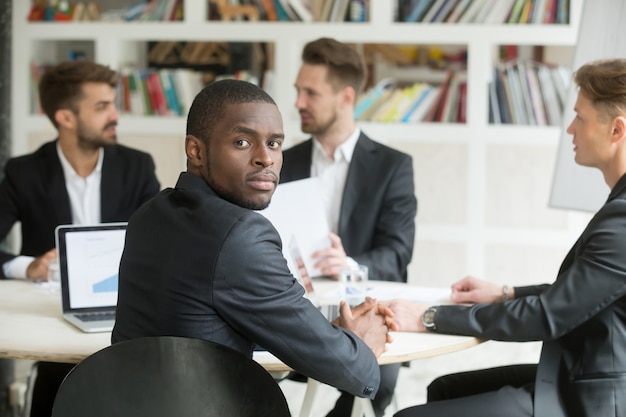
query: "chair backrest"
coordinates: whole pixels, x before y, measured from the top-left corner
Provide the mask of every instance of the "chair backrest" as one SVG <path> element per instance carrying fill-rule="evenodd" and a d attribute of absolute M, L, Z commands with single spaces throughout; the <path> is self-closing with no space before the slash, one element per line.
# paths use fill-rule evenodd
<path fill-rule="evenodd" d="M 217 416 L 240 417 L 290 417 L 288 405 L 280 388 L 271 376 L 257 363 L 238 352 L 226 347 L 203 340 L 168 336 L 140 338 L 118 343 L 96 352 L 78 364 L 66 377 L 57 394 L 51 417 L 131 417 L 182 417 Z"/>

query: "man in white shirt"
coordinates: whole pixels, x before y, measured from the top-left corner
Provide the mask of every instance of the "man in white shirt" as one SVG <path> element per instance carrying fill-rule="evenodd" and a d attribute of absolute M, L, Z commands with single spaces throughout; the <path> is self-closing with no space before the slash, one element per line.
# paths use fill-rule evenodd
<path fill-rule="evenodd" d="M 149 154 L 118 145 L 116 129 L 119 114 L 115 104 L 117 80 L 117 73 L 109 68 L 89 61 L 72 61 L 63 63 L 47 70 L 40 80 L 39 91 L 41 107 L 58 131 L 58 139 L 44 144 L 33 153 L 10 159 L 5 166 L 5 176 L 0 185 L 0 239 L 4 240 L 15 223 L 20 222 L 21 248 L 19 255 L 0 251 L 0 278 L 17 278 L 39 281 L 47 280 L 49 262 L 56 257 L 54 230 L 59 224 L 88 224 L 127 221 L 135 210 L 159 191 L 160 186 L 155 174 L 154 162 Z M 64 376 L 72 368 L 71 364 L 40 363 L 34 389 L 31 416 L 50 416 L 54 395 Z"/>
<path fill-rule="evenodd" d="M 411 259 L 414 245 L 417 202 L 414 192 L 412 157 L 376 142 L 367 137 L 356 124 L 354 117 L 355 102 L 365 82 L 366 70 L 362 59 L 352 47 L 330 38 L 323 38 L 307 43 L 302 54 L 303 62 L 295 83 L 297 94 L 296 107 L 300 114 L 302 131 L 313 137 L 284 151 L 283 164 L 280 179 L 283 183 L 315 176 L 320 178 L 325 192 L 323 198 L 331 232 L 329 237 L 331 245 L 313 255 L 322 273 L 335 279 L 342 268 L 359 264 L 368 266 L 370 279 L 407 282 L 407 265 Z M 381 366 L 381 383 L 379 392 L 372 402 L 376 416 L 382 416 L 393 395 L 400 365 Z M 350 416 L 353 400 L 351 395 L 343 393 L 329 417 Z"/>

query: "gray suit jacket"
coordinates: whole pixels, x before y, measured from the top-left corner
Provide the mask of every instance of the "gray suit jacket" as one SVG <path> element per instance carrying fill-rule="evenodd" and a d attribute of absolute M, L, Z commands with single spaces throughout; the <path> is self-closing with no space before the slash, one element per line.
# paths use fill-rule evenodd
<path fill-rule="evenodd" d="M 5 176 L 0 185 L 0 240 L 4 239 L 16 222 L 20 222 L 22 245 L 20 255 L 39 256 L 55 246 L 54 230 L 58 225 L 72 223 L 71 207 L 61 164 L 56 151 L 56 140 L 43 145 L 33 153 L 13 158 L 6 163 Z M 101 180 L 101 222 L 127 221 L 131 215 L 139 206 L 159 192 L 160 186 L 155 174 L 155 165 L 149 154 L 120 145 L 104 146 L 104 155 Z M 0 266 L 5 262 L 15 257 L 15 254 L 0 251 Z M 4 277 L 0 267 L 0 278 Z"/>
<path fill-rule="evenodd" d="M 412 158 L 408 155 L 376 142 L 361 133 L 354 150 L 347 177 L 341 204 L 338 232 L 347 255 L 359 263 L 368 266 L 370 279 L 407 282 L 407 267 L 412 257 L 415 235 L 415 220 L 417 209 L 417 201 L 414 190 Z M 312 146 L 313 141 L 308 140 L 282 152 L 284 157 L 280 183 L 309 178 L 311 174 Z"/>
<path fill-rule="evenodd" d="M 435 317 L 437 332 L 471 335 L 483 338 L 506 341 L 544 341 L 542 356 L 538 368 L 535 389 L 535 416 L 557 416 L 562 402 L 568 416 L 626 416 L 626 319 L 626 174 L 612 190 L 606 203 L 592 219 L 564 260 L 555 282 L 551 285 L 516 288 L 516 299 L 505 303 L 479 304 L 472 306 L 440 306 Z"/>
<path fill-rule="evenodd" d="M 282 253 L 280 237 L 269 221 L 260 214 L 233 204 L 221 198 L 199 176 L 182 172 L 175 189 L 166 189 L 139 209 L 131 218 L 126 233 L 126 242 L 119 273 L 119 294 L 115 327 L 112 336 L 113 343 L 137 337 L 167 335 L 198 338 L 216 342 L 251 356 L 255 343 L 262 346 L 298 372 L 358 396 L 373 397 L 378 388 L 380 375 L 376 359 L 370 348 L 353 332 L 331 325 L 308 299 L 303 298 L 304 289 L 291 274 Z"/>

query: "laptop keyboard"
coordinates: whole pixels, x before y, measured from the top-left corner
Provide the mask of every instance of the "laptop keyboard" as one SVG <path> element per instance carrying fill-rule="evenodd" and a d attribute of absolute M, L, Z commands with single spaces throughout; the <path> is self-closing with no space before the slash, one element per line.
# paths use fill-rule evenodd
<path fill-rule="evenodd" d="M 109 320 L 115 320 L 115 312 L 96 312 L 92 313 L 86 313 L 76 314 L 76 317 L 80 320 L 84 322 L 98 321 Z"/>

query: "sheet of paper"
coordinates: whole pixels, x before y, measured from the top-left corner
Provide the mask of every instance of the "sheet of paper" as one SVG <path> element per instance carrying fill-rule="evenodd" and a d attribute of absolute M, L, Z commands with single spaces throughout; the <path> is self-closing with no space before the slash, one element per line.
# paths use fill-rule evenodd
<path fill-rule="evenodd" d="M 281 184 L 276 189 L 268 208 L 258 212 L 270 220 L 281 236 L 283 247 L 283 253 L 289 264 L 292 273 L 297 277 L 299 276 L 293 257 L 293 249 L 297 248 L 301 255 L 308 274 L 313 277 L 321 275 L 321 271 L 315 268 L 311 255 L 316 251 L 330 246 L 330 241 L 328 236 L 330 231 L 321 197 L 321 184 L 318 178 L 309 178 L 307 179 Z"/>

